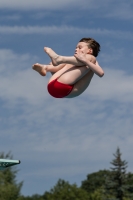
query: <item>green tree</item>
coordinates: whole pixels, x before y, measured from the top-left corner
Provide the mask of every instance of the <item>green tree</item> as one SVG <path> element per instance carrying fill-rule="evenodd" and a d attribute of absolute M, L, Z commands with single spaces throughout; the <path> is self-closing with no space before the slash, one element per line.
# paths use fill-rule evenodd
<path fill-rule="evenodd" d="M 113 159 L 111 163 L 114 166 L 110 168 L 112 172 L 106 179 L 105 188 L 105 199 L 116 200 L 124 200 L 124 198 L 129 197 L 133 197 L 131 191 L 128 191 L 132 189 L 133 182 L 132 175 L 130 180 L 130 174 L 127 174 L 126 171 L 127 167 L 127 163 L 126 161 L 121 159 L 121 155 L 120 150 L 118 147 L 115 154 L 113 154 L 115 158 Z"/>
<path fill-rule="evenodd" d="M 63 180 L 59 179 L 57 183 L 50 191 L 51 192 L 45 192 L 43 196 L 43 199 L 46 200 L 90 200 L 89 197 L 88 193 L 84 190 L 80 188 L 78 188 L 76 184 L 71 185 L 67 182 Z"/>
<path fill-rule="evenodd" d="M 94 193 L 89 194 L 89 200 L 103 200 L 102 195 L 102 189 L 98 189 L 93 192 Z"/>
<path fill-rule="evenodd" d="M 35 194 L 31 196 L 23 196 L 19 197 L 19 199 L 17 200 L 44 200 L 44 197 L 43 199 L 42 195 Z"/>
<path fill-rule="evenodd" d="M 0 200 L 16 200 L 18 199 L 20 195 L 20 191 L 22 186 L 22 182 L 18 183 L 16 181 L 16 175 L 18 171 L 15 168 L 17 167 L 9 167 L 11 168 L 7 168 L 4 170 L 0 171 Z M 0 153 L 0 158 L 7 159 L 13 159 L 13 157 L 10 152 L 5 155 L 4 153 Z"/>
<path fill-rule="evenodd" d="M 100 171 L 93 173 L 87 175 L 87 179 L 83 181 L 82 180 L 81 187 L 81 188 L 85 190 L 90 194 L 90 193 L 94 193 L 95 191 L 99 189 L 103 186 L 104 186 L 106 178 L 110 175 L 111 172 L 108 170 L 100 170 Z"/>

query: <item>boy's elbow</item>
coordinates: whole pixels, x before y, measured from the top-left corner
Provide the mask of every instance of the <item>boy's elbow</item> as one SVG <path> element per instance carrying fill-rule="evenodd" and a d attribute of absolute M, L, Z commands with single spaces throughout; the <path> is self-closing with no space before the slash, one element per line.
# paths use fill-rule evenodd
<path fill-rule="evenodd" d="M 103 72 L 99 73 L 99 77 L 103 77 L 104 76 L 104 72 L 102 71 Z"/>

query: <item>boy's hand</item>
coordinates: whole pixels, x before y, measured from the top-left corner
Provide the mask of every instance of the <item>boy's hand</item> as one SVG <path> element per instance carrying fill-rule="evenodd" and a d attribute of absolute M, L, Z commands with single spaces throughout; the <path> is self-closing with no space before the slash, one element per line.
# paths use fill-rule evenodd
<path fill-rule="evenodd" d="M 80 61 L 80 62 L 85 63 L 86 63 L 86 62 L 88 59 L 87 60 L 88 54 L 84 54 L 86 53 L 82 52 L 76 51 L 74 55 L 74 57 Z M 87 57 L 85 56 L 87 55 Z"/>

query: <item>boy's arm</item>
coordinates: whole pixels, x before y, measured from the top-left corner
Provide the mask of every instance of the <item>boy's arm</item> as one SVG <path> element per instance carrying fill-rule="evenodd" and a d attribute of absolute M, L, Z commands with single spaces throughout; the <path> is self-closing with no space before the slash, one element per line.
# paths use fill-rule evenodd
<path fill-rule="evenodd" d="M 96 74 L 100 77 L 102 77 L 104 74 L 104 72 L 103 70 L 99 65 L 97 61 L 96 64 L 91 63 L 93 62 L 87 61 L 84 63 Z"/>
<path fill-rule="evenodd" d="M 95 64 L 93 63 L 88 59 L 87 60 L 87 55 L 82 53 L 83 54 L 79 53 L 77 53 L 73 55 L 78 59 L 78 60 L 82 62 L 87 66 L 96 74 L 100 77 L 102 77 L 104 75 L 104 71 L 103 70 L 100 66 L 96 60 L 96 63 Z"/>

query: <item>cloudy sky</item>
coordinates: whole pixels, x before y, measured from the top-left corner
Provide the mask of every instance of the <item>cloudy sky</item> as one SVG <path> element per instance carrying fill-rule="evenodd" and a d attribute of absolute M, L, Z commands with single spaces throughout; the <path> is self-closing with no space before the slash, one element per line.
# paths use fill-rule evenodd
<path fill-rule="evenodd" d="M 21 1 L 15 0 L 0 0 L 0 104 L 0 152 L 12 152 L 14 159 L 21 159 L 21 164 L 17 167 L 19 170 L 17 178 L 18 182 L 24 180 L 24 184 L 21 192 L 25 195 L 41 194 L 53 187 L 59 178 L 80 185 L 81 181 L 85 180 L 87 174 L 103 169 L 109 169 L 110 163 L 118 145 L 122 153 L 122 158 L 128 162 L 128 171 L 133 172 L 133 160 L 132 156 L 133 148 L 133 62 L 133 4 L 132 0 L 112 0 L 43 0 L 34 1 L 32 0 L 25 0 Z M 33 63 L 38 62 L 47 64 L 50 61 L 48 57 L 43 51 L 43 46 L 48 46 L 54 49 L 58 54 L 67 55 L 73 55 L 77 43 L 83 37 L 91 37 L 96 39 L 101 45 L 101 51 L 97 59 L 105 72 L 104 78 L 100 78 L 95 75 L 89 87 L 81 96 L 71 99 L 55 99 L 50 96 L 47 91 L 47 83 L 51 75 L 48 73 L 46 77 L 42 77 L 31 68 Z"/>

